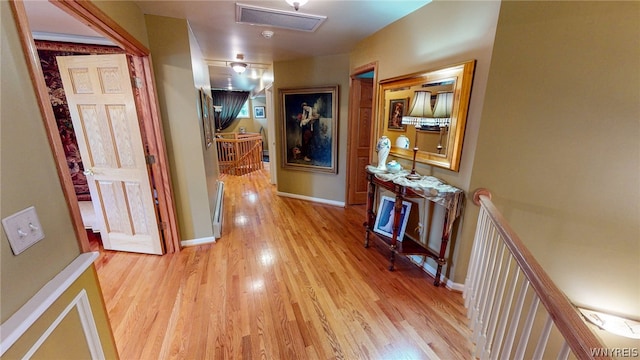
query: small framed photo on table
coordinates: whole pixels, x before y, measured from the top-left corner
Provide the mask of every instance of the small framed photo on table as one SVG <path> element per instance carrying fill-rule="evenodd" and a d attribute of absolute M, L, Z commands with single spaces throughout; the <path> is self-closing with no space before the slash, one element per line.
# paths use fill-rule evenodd
<path fill-rule="evenodd" d="M 379 206 L 374 227 L 375 232 L 389 237 L 393 237 L 393 227 L 395 211 L 395 198 L 387 196 L 382 196 Z M 411 208 L 411 202 L 407 201 L 403 201 L 400 217 L 400 227 L 398 233 L 397 241 L 402 241 L 404 236 L 409 217 L 409 213 Z"/>

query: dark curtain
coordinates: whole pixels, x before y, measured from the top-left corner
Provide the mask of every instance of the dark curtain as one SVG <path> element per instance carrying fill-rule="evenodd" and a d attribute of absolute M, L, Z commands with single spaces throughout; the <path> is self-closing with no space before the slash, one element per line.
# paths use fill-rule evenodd
<path fill-rule="evenodd" d="M 244 104 L 249 99 L 249 92 L 216 90 L 212 90 L 213 106 L 222 106 L 222 112 L 214 114 L 216 130 L 219 131 L 223 130 L 230 126 L 241 110 Z"/>

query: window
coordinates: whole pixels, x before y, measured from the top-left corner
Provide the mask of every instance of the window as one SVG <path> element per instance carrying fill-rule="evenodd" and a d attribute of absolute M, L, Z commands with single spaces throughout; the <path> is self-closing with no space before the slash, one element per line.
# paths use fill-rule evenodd
<path fill-rule="evenodd" d="M 250 118 L 249 111 L 248 101 L 246 101 L 243 106 L 236 118 Z"/>

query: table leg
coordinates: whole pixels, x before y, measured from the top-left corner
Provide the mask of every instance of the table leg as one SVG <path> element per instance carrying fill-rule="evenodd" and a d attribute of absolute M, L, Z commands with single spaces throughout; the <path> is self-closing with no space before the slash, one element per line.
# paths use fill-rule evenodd
<path fill-rule="evenodd" d="M 395 269 L 394 265 L 395 263 L 395 249 L 392 248 L 391 250 L 390 259 L 389 257 L 390 263 L 388 269 L 390 271 L 394 271 Z"/>
<path fill-rule="evenodd" d="M 445 211 L 444 218 L 443 231 L 439 254 L 437 261 L 438 265 L 437 264 L 436 278 L 434 282 L 434 286 L 439 286 L 440 282 L 441 274 L 443 265 L 446 264 L 446 260 L 445 256 L 448 243 L 450 235 L 452 228 L 451 214 L 451 210 Z"/>
<path fill-rule="evenodd" d="M 375 223 L 375 215 L 373 211 L 373 207 L 375 198 L 375 194 L 376 186 L 371 179 L 372 175 L 368 175 L 368 179 L 369 185 L 368 183 L 367 204 L 367 220 L 364 225 L 365 225 L 366 230 L 364 247 L 367 248 L 369 247 L 369 242 L 370 232 L 373 227 Z"/>
<path fill-rule="evenodd" d="M 369 247 L 369 241 L 370 231 L 368 227 L 367 223 L 364 224 L 366 229 L 365 234 L 365 238 L 364 247 L 367 248 Z"/>

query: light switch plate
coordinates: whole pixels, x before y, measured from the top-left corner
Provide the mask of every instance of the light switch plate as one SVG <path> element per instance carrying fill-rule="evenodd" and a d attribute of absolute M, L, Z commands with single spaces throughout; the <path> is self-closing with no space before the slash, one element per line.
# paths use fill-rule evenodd
<path fill-rule="evenodd" d="M 32 206 L 7 217 L 2 220 L 3 226 L 9 240 L 13 252 L 16 256 L 31 246 L 44 238 L 44 234 L 36 212 L 35 207 Z"/>

